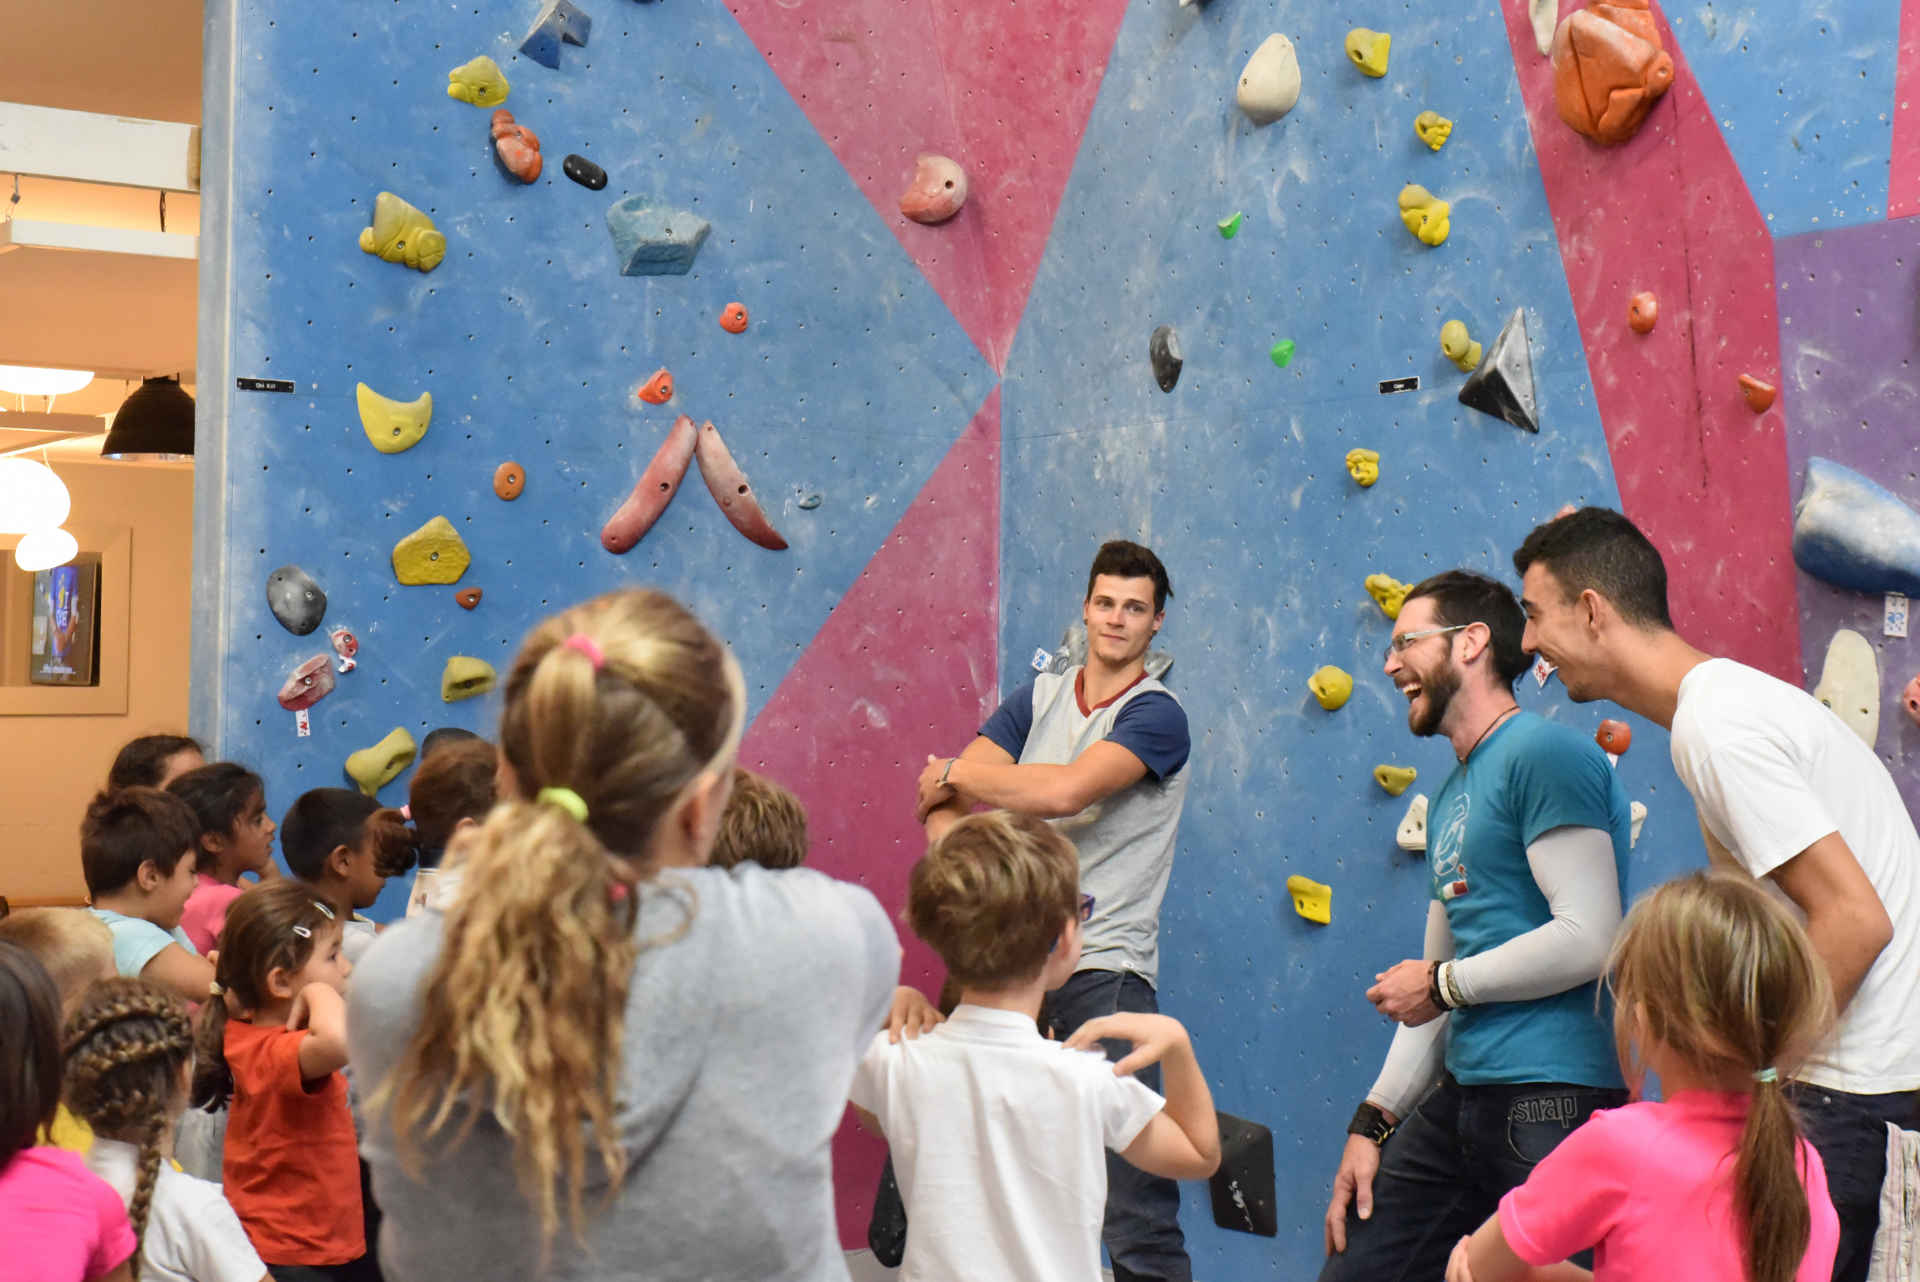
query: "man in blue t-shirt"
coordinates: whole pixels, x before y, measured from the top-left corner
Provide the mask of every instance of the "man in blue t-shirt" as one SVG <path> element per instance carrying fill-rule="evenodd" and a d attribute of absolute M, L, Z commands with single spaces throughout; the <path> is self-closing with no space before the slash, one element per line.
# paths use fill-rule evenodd
<path fill-rule="evenodd" d="M 1087 662 L 1060 674 L 1043 674 L 1009 695 L 959 757 L 930 757 L 919 783 L 917 809 L 932 840 L 976 803 L 1051 819 L 1073 841 L 1080 856 L 1080 890 L 1093 898 L 1078 971 L 1047 999 L 1040 1018 L 1062 1040 L 1091 1018 L 1121 1012 L 1157 1012 L 1158 914 L 1170 875 L 1186 784 L 1190 739 L 1186 715 L 1171 690 L 1145 673 L 1146 650 L 1164 622 L 1165 602 L 1172 593 L 1166 570 L 1152 551 L 1133 542 L 1103 544 L 1091 566 L 1083 612 L 1088 638 Z M 1147 1278 L 1189 1282 L 1192 1270 L 1178 1223 L 1179 1193 L 1175 1182 L 1148 1175 L 1109 1153 L 1107 1207 L 1103 1234 L 1116 1282 Z M 1161 1083 L 1157 1066 L 1135 1075 L 1157 1092 Z"/>
<path fill-rule="evenodd" d="M 1380 972 L 1367 998 L 1398 1025 L 1382 1071 L 1351 1122 L 1325 1223 L 1328 1254 L 1320 1282 L 1440 1277 L 1454 1243 L 1496 1210 L 1499 1199 L 1594 1110 L 1626 1102 L 1609 1023 L 1596 1012 L 1596 986 L 1621 919 L 1624 861 L 1630 846 L 1629 803 L 1597 744 L 1569 728 L 1520 711 L 1511 688 L 1529 664 L 1521 643 L 1526 621 L 1512 592 L 1492 578 L 1451 570 L 1413 587 L 1396 621 L 1383 668 L 1409 702 L 1408 726 L 1417 736 L 1445 735 L 1459 760 L 1430 805 L 1427 829 L 1431 895 L 1422 956 Z"/>

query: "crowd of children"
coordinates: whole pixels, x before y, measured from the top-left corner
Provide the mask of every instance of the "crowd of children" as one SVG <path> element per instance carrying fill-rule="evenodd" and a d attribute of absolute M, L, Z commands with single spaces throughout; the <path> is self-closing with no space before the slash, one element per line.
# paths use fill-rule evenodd
<path fill-rule="evenodd" d="M 632 589 L 563 612 L 530 633 L 507 679 L 497 740 L 458 733 L 427 744 L 404 813 L 342 788 L 305 792 L 273 822 L 259 775 L 173 735 L 129 743 L 80 825 L 80 856 L 92 908 L 23 910 L 0 922 L 0 1280 L 165 1279 L 171 1282 L 471 1281 L 484 1278 L 841 1279 L 828 1146 L 849 1102 L 888 1141 L 908 1224 L 902 1270 L 907 1279 L 1096 1279 L 1109 1152 L 1168 1179 L 1206 1179 L 1222 1160 L 1214 1104 L 1185 1028 L 1165 1015 L 1113 1014 L 1053 1042 L 1038 1024 L 1045 994 L 1075 972 L 1090 903 L 1073 845 L 1054 824 L 992 810 L 953 823 L 912 869 L 905 921 L 941 957 L 958 1000 L 945 1020 L 899 979 L 896 928 L 869 893 L 806 868 L 806 815 L 789 792 L 735 764 L 746 712 L 743 678 L 727 649 L 670 597 Z M 1447 1282 L 1588 1276 L 1562 1260 L 1594 1248 L 1596 1277 L 1812 1282 L 1829 1274 L 1836 1231 L 1818 1158 L 1801 1137 L 1779 1084 L 1830 1024 L 1834 997 L 1797 921 L 1747 879 L 1715 872 L 1664 885 L 1633 908 L 1609 962 L 1617 1045 L 1628 1078 L 1657 1074 L 1663 1098 L 1601 1113 L 1577 1131 L 1453 1255 Z M 381 930 L 358 914 L 418 861 L 405 919 Z M 180 1170 L 183 1123 L 222 1116 L 215 1161 Z M 1164 1096 L 1132 1076 L 1153 1063 L 1164 1073 Z"/>

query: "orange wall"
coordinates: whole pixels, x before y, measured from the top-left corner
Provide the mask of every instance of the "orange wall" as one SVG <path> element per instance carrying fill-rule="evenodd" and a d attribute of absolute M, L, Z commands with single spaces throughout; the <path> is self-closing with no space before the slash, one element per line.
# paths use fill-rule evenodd
<path fill-rule="evenodd" d="M 89 798 L 101 785 L 118 747 L 136 734 L 158 731 L 185 733 L 187 723 L 192 567 L 193 471 L 188 467 L 66 462 L 53 460 L 74 499 L 70 523 L 132 527 L 132 612 L 127 715 L 121 716 L 0 716 L 0 892 L 12 900 L 83 896 L 85 889 L 78 862 L 76 829 Z"/>

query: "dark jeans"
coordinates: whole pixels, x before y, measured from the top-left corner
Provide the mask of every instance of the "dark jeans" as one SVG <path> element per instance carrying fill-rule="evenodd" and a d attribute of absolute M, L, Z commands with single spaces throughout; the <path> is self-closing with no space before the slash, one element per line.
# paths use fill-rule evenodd
<path fill-rule="evenodd" d="M 1160 1279 L 1166 1282 L 1191 1282 L 1191 1266 L 1178 1221 L 1180 1198 L 1178 1183 L 1140 1171 L 1109 1150 L 1107 1154 L 1108 1192 L 1102 1238 L 1112 1263 L 1115 1282 L 1128 1282 L 1132 1279 Z M 1040 1017 L 1041 1028 L 1063 1041 L 1090 1019 L 1119 1012 L 1158 1013 L 1154 986 L 1135 973 L 1083 969 L 1045 998 Z M 1134 1075 L 1156 1093 L 1161 1089 L 1161 1071 L 1156 1064 Z M 1125 1042 L 1104 1042 L 1110 1058 L 1118 1060 L 1131 1049 Z"/>
<path fill-rule="evenodd" d="M 1459 1238 L 1476 1230 L 1497 1208 L 1501 1196 L 1525 1181 L 1535 1165 L 1596 1110 L 1625 1103 L 1625 1090 L 1548 1083 L 1462 1086 L 1447 1074 L 1382 1147 L 1381 1164 L 1373 1184 L 1373 1213 L 1364 1221 L 1349 1207 L 1346 1251 L 1327 1257 L 1319 1282 L 1430 1282 L 1444 1274 L 1448 1257 Z"/>
<path fill-rule="evenodd" d="M 349 1282 L 354 1275 L 355 1264 L 335 1266 L 270 1265 L 267 1271 L 276 1282 Z"/>
<path fill-rule="evenodd" d="M 1840 1236 L 1833 1277 L 1836 1282 L 1861 1282 L 1867 1275 L 1877 1223 L 1880 1193 L 1885 1177 L 1886 1124 L 1890 1121 L 1905 1129 L 1920 1128 L 1920 1093 L 1911 1092 L 1877 1095 L 1849 1094 L 1803 1083 L 1793 1083 L 1787 1089 L 1808 1140 L 1821 1156 L 1832 1201 L 1839 1219 Z"/>

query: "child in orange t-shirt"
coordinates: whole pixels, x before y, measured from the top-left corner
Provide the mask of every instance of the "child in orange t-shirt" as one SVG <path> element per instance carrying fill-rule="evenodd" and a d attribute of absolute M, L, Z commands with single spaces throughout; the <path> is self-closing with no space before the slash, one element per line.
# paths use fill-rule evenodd
<path fill-rule="evenodd" d="M 257 886 L 235 900 L 227 914 L 217 968 L 216 995 L 203 1009 L 200 1053 L 193 1103 L 213 1108 L 232 1098 L 223 1169 L 225 1191 L 256 1249 L 275 1277 L 344 1277 L 366 1249 L 355 1133 L 347 1101 L 344 987 L 352 966 L 341 955 L 342 925 L 305 884 L 286 879 Z"/>

